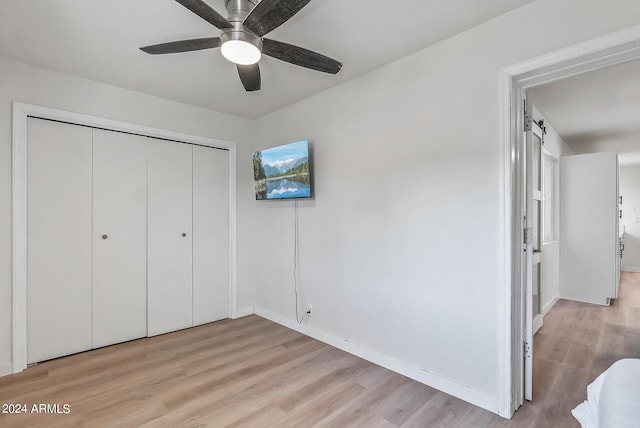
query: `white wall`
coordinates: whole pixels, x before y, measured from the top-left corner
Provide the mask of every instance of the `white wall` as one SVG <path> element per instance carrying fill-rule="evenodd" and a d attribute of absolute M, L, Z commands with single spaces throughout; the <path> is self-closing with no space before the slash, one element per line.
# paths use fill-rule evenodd
<path fill-rule="evenodd" d="M 544 126 L 546 130 L 543 149 L 545 153 L 556 160 L 554 175 L 555 179 L 554 194 L 554 235 L 555 239 L 543 242 L 542 247 L 540 274 L 540 306 L 543 315 L 547 313 L 557 301 L 560 295 L 560 241 L 559 224 L 560 202 L 561 198 L 560 191 L 559 157 L 563 156 L 572 155 L 573 151 L 571 149 L 553 127 L 551 122 L 536 108 L 534 103 L 533 119 L 537 122 L 544 119 Z M 535 88 L 527 94 L 535 104 Z"/>
<path fill-rule="evenodd" d="M 499 329 L 499 292 L 501 285 L 500 230 L 500 154 L 498 126 L 498 72 L 499 68 L 638 23 L 640 3 L 634 0 L 609 2 L 574 0 L 540 0 L 408 57 L 260 119 L 256 124 L 255 150 L 307 138 L 313 143 L 316 199 L 300 203 L 300 253 L 299 272 L 302 303 L 313 303 L 313 315 L 301 329 L 375 359 L 393 361 L 406 373 L 495 411 L 498 393 Z M 256 311 L 295 327 L 292 262 L 294 209 L 292 202 L 255 201 Z"/>
<path fill-rule="evenodd" d="M 622 207 L 623 215 L 620 224 L 625 226 L 624 245 L 625 247 L 622 260 L 622 271 L 640 272 L 640 165 L 620 166 L 619 173 L 620 194 L 624 197 Z"/>
<path fill-rule="evenodd" d="M 4 374 L 11 369 L 12 290 L 11 285 L 11 138 L 12 102 L 17 101 L 71 111 L 132 123 L 235 142 L 238 146 L 239 159 L 249 158 L 248 142 L 251 138 L 251 121 L 246 120 L 106 85 L 0 59 L 0 374 Z M 252 268 L 247 263 L 246 252 L 251 250 L 243 244 L 239 246 L 239 304 L 241 308 L 253 306 Z M 252 222 L 249 218 L 252 207 L 247 207 L 246 201 L 239 201 L 239 216 L 238 221 L 239 237 L 244 243 L 248 242 L 246 235 L 250 235 Z M 249 161 L 239 162 L 239 168 L 248 169 Z M 239 185 L 239 191 L 246 192 L 245 188 Z"/>

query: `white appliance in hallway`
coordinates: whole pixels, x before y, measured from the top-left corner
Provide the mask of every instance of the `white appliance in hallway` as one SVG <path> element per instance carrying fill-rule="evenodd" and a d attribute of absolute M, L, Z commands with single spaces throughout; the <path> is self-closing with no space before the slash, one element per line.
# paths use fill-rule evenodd
<path fill-rule="evenodd" d="M 560 257 L 560 294 L 562 298 L 608 306 L 611 298 L 618 297 L 620 254 L 618 244 L 619 211 L 618 184 L 618 157 L 616 152 L 604 152 L 562 157 L 560 161 L 560 184 L 561 188 L 560 227 L 561 244 Z"/>

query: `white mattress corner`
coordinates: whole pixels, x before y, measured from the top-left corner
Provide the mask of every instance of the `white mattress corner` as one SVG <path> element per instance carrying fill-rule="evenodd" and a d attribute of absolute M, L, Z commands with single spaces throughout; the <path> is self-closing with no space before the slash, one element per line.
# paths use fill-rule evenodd
<path fill-rule="evenodd" d="M 640 426 L 640 359 L 623 359 L 616 362 L 596 378 L 587 388 L 587 400 L 576 407 L 572 412 L 573 416 L 578 420 L 583 428 L 635 428 Z"/>

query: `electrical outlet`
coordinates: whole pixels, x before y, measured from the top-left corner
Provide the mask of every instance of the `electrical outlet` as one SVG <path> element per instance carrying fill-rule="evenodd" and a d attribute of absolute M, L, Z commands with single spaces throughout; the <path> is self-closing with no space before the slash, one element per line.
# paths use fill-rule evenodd
<path fill-rule="evenodd" d="M 312 310 L 312 306 L 311 304 L 307 304 L 306 307 L 306 312 L 307 316 L 311 316 Z"/>

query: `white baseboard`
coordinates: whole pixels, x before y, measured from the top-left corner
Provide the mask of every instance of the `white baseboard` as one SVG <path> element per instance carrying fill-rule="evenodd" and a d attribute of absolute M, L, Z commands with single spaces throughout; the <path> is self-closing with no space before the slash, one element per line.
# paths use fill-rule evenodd
<path fill-rule="evenodd" d="M 13 373 L 12 367 L 12 363 L 10 362 L 3 362 L 5 363 L 0 363 L 0 376 L 5 376 Z"/>
<path fill-rule="evenodd" d="M 498 399 L 427 371 L 391 357 L 374 351 L 352 342 L 306 324 L 300 324 L 281 315 L 260 307 L 255 307 L 255 314 L 335 347 L 349 353 L 410 378 L 424 384 L 494 413 L 498 414 Z"/>
<path fill-rule="evenodd" d="M 542 312 L 543 316 L 547 314 L 559 300 L 559 297 L 554 297 L 547 305 L 543 307 L 543 311 Z"/>
<path fill-rule="evenodd" d="M 632 267 L 622 266 L 621 270 L 625 272 L 630 272 L 639 273 L 640 271 L 640 267 Z"/>
<path fill-rule="evenodd" d="M 253 306 L 248 306 L 250 307 L 239 308 L 237 311 L 236 318 L 240 318 L 255 314 L 255 310 Z"/>
<path fill-rule="evenodd" d="M 542 326 L 543 324 L 543 316 L 544 315 L 540 314 L 533 319 L 533 335 L 535 335 Z"/>

